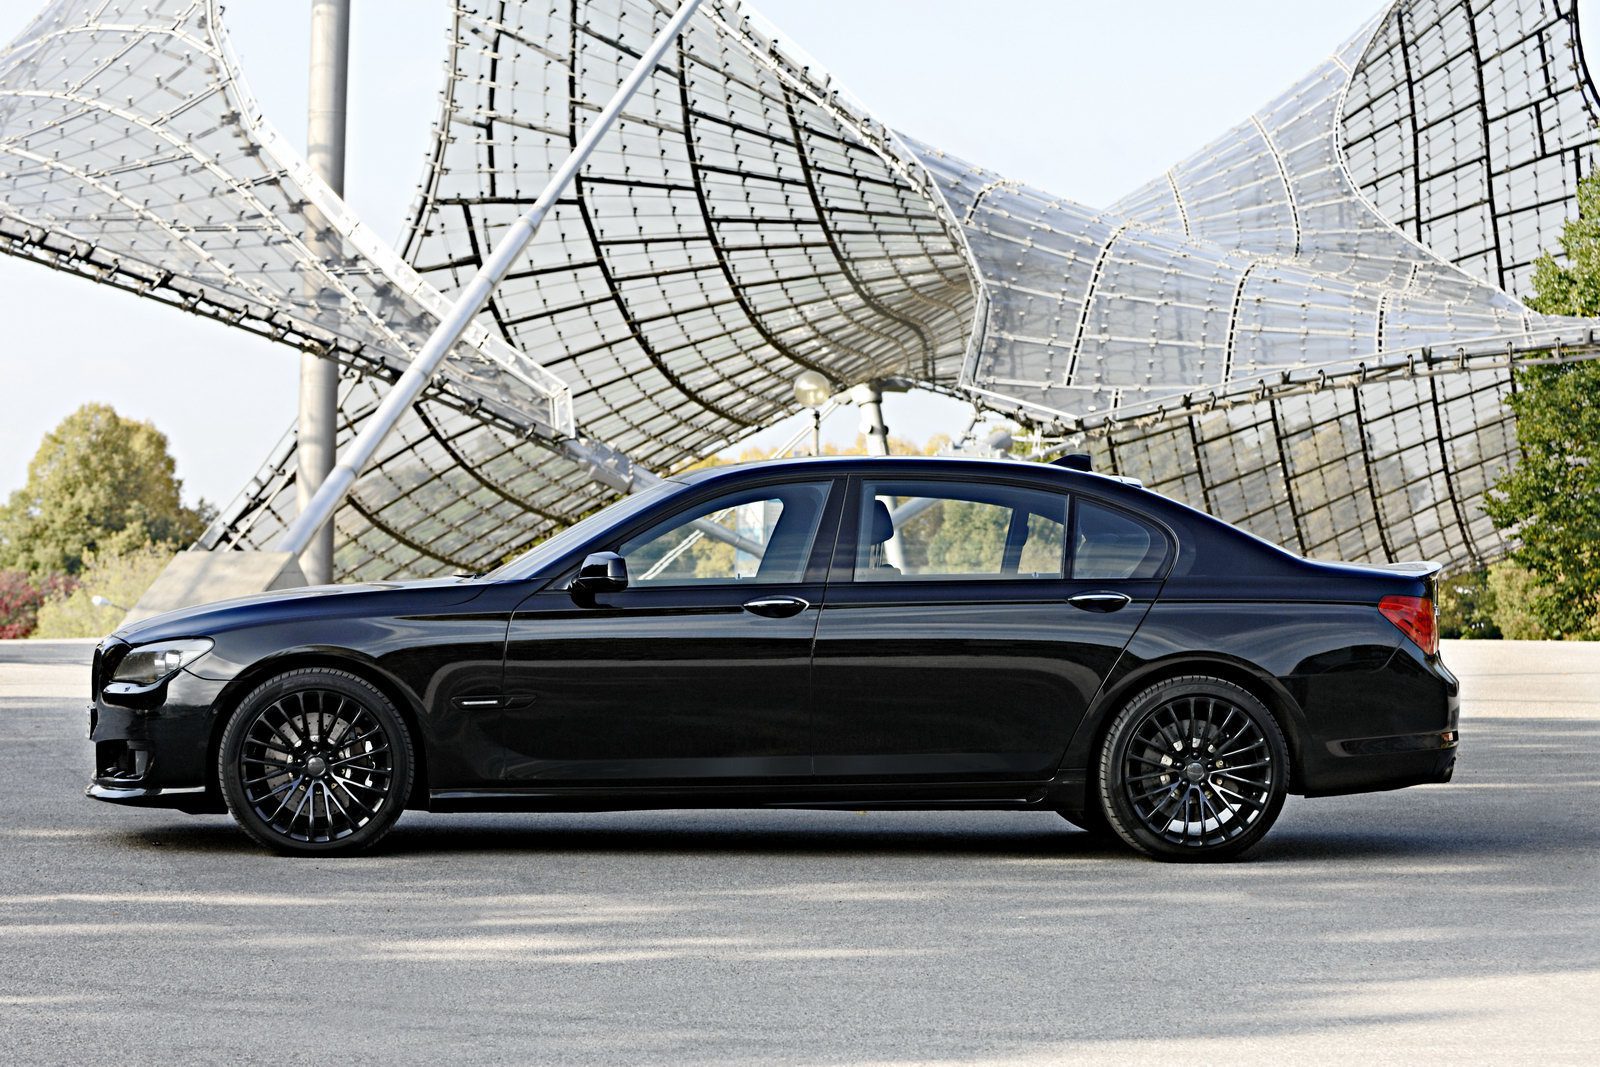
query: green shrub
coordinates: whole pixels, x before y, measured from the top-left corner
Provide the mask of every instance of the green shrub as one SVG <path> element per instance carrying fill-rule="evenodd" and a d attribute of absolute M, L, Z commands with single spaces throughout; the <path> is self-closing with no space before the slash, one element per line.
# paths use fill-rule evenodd
<path fill-rule="evenodd" d="M 1488 581 L 1488 571 L 1480 569 L 1444 578 L 1438 584 L 1438 616 L 1440 636 L 1447 638 L 1486 639 L 1500 638 L 1502 633 L 1494 618 L 1495 598 Z"/>
<path fill-rule="evenodd" d="M 45 638 L 100 637 L 115 631 L 126 613 L 170 562 L 176 551 L 169 543 L 137 547 L 113 554 L 88 554 L 76 588 L 48 600 L 40 607 L 34 637 Z M 91 599 L 98 595 L 110 600 L 113 606 L 97 607 Z"/>
<path fill-rule="evenodd" d="M 1536 609 L 1542 591 L 1536 576 L 1529 570 L 1510 559 L 1492 565 L 1488 568 L 1486 585 L 1491 601 L 1491 615 L 1494 623 L 1506 639 L 1521 640 L 1537 640 L 1550 639 L 1554 635 L 1548 630 Z"/>

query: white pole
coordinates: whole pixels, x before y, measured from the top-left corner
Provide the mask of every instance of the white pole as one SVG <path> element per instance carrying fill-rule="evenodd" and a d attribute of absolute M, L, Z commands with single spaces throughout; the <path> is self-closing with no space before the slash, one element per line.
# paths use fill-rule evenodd
<path fill-rule="evenodd" d="M 658 35 L 614 95 L 555 173 L 530 209 L 504 235 L 379 406 L 345 450 L 337 465 L 288 529 L 278 548 L 299 555 L 317 532 L 328 524 L 343 498 L 396 423 L 427 386 L 435 371 L 531 240 L 547 213 L 560 197 L 634 93 L 643 85 L 682 31 L 702 0 L 685 0 L 673 18 Z"/>
<path fill-rule="evenodd" d="M 883 394 L 879 382 L 873 381 L 857 385 L 850 390 L 850 398 L 858 407 L 862 416 L 861 426 L 868 454 L 874 456 L 889 456 L 888 433 L 882 409 Z M 884 543 L 884 560 L 903 573 L 906 569 L 903 555 L 903 546 L 897 532 L 890 540 Z"/>
<path fill-rule="evenodd" d="M 346 113 L 350 0 L 312 0 L 308 104 L 307 162 L 312 170 L 340 197 L 344 191 Z M 297 505 L 303 514 L 317 490 L 335 466 L 337 446 L 338 365 L 333 361 L 311 351 L 302 351 L 301 358 L 296 450 L 298 468 L 296 482 Z M 300 567 L 310 585 L 325 584 L 333 580 L 333 525 L 326 522 L 300 555 Z"/>

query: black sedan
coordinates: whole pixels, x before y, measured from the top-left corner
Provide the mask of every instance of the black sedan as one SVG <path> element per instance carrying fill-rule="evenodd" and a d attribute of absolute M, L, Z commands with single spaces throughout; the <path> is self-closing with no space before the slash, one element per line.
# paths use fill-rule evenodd
<path fill-rule="evenodd" d="M 1432 565 L 1346 565 L 1306 560 L 1132 483 L 1070 468 L 1010 461 L 851 458 L 784 461 L 698 471 L 633 494 L 483 577 L 314 588 L 209 605 L 136 623 L 104 641 L 94 655 L 90 719 L 97 766 L 87 794 L 99 800 L 231 814 L 255 841 L 286 853 L 321 854 L 367 849 L 392 828 L 402 811 L 591 811 L 644 808 L 1047 809 L 1159 859 L 1217 859 L 1242 853 L 1269 831 L 1288 794 L 1332 795 L 1448 781 L 1457 755 L 1457 685 L 1438 657 Z"/>

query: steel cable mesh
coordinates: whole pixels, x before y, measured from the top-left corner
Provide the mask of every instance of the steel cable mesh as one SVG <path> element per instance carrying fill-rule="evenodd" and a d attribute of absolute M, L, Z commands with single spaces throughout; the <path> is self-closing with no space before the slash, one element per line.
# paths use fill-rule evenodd
<path fill-rule="evenodd" d="M 708 5 L 653 77 L 483 314 L 477 346 L 409 417 L 338 516 L 338 570 L 345 577 L 431 573 L 488 565 L 614 495 L 634 461 L 664 471 L 699 458 L 788 413 L 793 375 L 817 367 L 839 383 L 900 374 L 1088 440 L 1113 467 L 1302 552 L 1368 560 L 1423 554 L 1463 564 L 1504 548 L 1477 504 L 1515 449 L 1503 398 L 1513 362 L 1554 349 L 1578 359 L 1595 351 L 1589 322 L 1533 316 L 1505 290 L 1554 239 L 1596 140 L 1572 10 L 1537 0 L 1401 0 L 1291 89 L 1218 141 L 1105 211 L 1076 205 L 890 133 L 736 4 Z M 138 179 L 82 169 L 114 144 L 73 115 L 46 132 L 53 108 L 22 92 L 0 97 L 0 136 L 35 155 L 5 175 L 0 237 L 8 250 L 296 342 L 329 344 L 353 370 L 341 403 L 347 437 L 368 413 L 445 294 L 458 289 L 606 98 L 669 9 L 643 0 L 457 5 L 436 143 L 404 248 L 413 276 L 329 198 L 296 199 L 300 177 L 263 124 L 231 115 L 226 101 L 246 99 L 205 3 L 166 3 L 135 28 L 108 26 L 101 6 L 57 2 L 36 27 L 87 19 L 69 45 L 23 42 L 6 54 L 4 88 L 39 82 L 59 58 L 78 73 L 78 107 L 100 116 L 121 92 L 147 121 L 128 126 L 130 151 L 150 153 L 165 126 L 185 131 L 170 160 L 141 156 L 128 174 L 173 167 L 172 195 L 227 175 L 226 196 L 255 195 L 260 217 L 171 195 L 146 211 L 106 211 L 107 183 Z M 286 441 L 208 536 L 208 545 L 267 546 L 293 512 L 293 441 Z M 517 404 L 531 394 L 511 370 L 551 387 L 601 474 Z M 57 225 L 57 189 L 76 188 L 84 209 Z M 185 171 L 200 155 L 227 165 Z"/>
<path fill-rule="evenodd" d="M 958 375 L 973 317 L 974 282 L 937 206 L 892 162 L 838 103 L 818 104 L 818 89 L 721 7 L 685 35 L 677 52 L 647 85 L 536 238 L 527 259 L 496 291 L 481 321 L 572 384 L 574 419 L 584 432 L 655 470 L 678 468 L 791 411 L 793 374 L 815 367 L 839 383 L 904 373 L 950 388 Z M 498 236 L 542 191 L 542 178 L 569 149 L 582 118 L 600 107 L 664 14 L 651 4 L 625 3 L 542 9 L 515 4 L 480 14 L 458 6 L 438 143 L 405 250 L 421 275 L 449 293 L 466 283 Z M 525 446 L 500 451 L 490 486 L 467 486 L 468 499 L 487 503 L 480 521 L 460 512 L 470 528 L 518 531 L 523 545 L 612 494 L 605 486 L 575 493 L 571 478 L 552 477 L 549 458 Z M 409 522 L 436 525 L 405 502 L 427 494 L 379 484 L 371 471 L 355 494 L 367 507 L 338 517 L 341 573 L 380 573 L 398 560 L 426 569 L 427 556 L 393 544 Z M 276 516 L 252 527 L 247 544 L 280 529 L 292 511 L 292 468 L 281 460 L 234 509 Z M 420 444 L 406 443 L 402 453 L 442 482 L 481 482 L 485 470 L 442 470 Z M 471 562 L 481 567 L 511 549 L 489 537 Z M 506 482 L 547 482 L 545 494 L 504 493 Z M 509 496 L 539 505 L 508 523 Z M 383 542 L 369 563 L 348 545 Z M 451 427 L 449 435 L 473 436 L 470 427 Z"/>

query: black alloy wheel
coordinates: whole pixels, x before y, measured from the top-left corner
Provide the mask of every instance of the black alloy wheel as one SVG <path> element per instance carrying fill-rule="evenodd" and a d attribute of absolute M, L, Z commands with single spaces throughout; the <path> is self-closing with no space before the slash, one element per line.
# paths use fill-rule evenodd
<path fill-rule="evenodd" d="M 219 753 L 219 779 L 231 814 L 251 838 L 272 849 L 289 854 L 330 854 L 356 852 L 371 847 L 394 825 L 405 805 L 411 785 L 413 761 L 409 737 L 403 720 L 387 697 L 363 679 L 351 673 L 323 668 L 306 668 L 287 672 L 260 685 L 241 702 L 225 729 Z"/>
<path fill-rule="evenodd" d="M 1234 857 L 1261 840 L 1279 815 L 1286 795 L 1289 763 L 1284 737 L 1272 715 L 1256 697 L 1233 683 L 1212 677 L 1188 676 L 1160 682 L 1135 696 L 1113 722 L 1102 748 L 1098 774 L 1101 805 L 1112 828 L 1129 846 L 1158 859 L 1213 860 Z"/>

